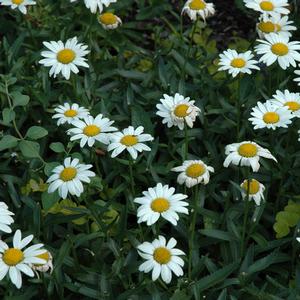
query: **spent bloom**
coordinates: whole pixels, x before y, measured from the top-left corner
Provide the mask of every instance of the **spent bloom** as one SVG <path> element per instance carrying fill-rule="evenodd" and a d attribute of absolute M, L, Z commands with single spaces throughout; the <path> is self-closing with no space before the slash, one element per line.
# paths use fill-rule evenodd
<path fill-rule="evenodd" d="M 86 62 L 85 56 L 90 52 L 87 49 L 88 46 L 78 42 L 76 37 L 72 37 L 74 38 L 68 39 L 65 44 L 61 41 L 56 42 L 54 41 L 47 42 L 43 42 L 44 46 L 50 50 L 40 52 L 44 58 L 39 61 L 39 63 L 47 67 L 51 67 L 49 73 L 50 76 L 56 77 L 60 72 L 68 80 L 70 77 L 71 72 L 77 74 L 79 71 L 78 67 L 82 67 L 89 68 L 89 66 Z"/>
<path fill-rule="evenodd" d="M 32 269 L 35 271 L 38 271 L 44 273 L 49 271 L 50 269 L 50 274 L 52 273 L 53 269 L 53 258 L 51 254 L 48 250 L 44 250 L 46 251 L 36 256 L 38 258 L 44 259 L 45 263 L 35 264 L 32 265 Z M 37 276 L 39 276 L 38 274 L 37 272 Z"/>
<path fill-rule="evenodd" d="M 256 204 L 258 206 L 260 205 L 262 200 L 264 200 L 264 196 L 263 193 L 265 189 L 265 186 L 261 183 L 258 181 L 254 179 L 249 180 L 251 181 L 245 180 L 243 181 L 241 185 L 243 199 L 246 199 L 248 194 L 248 196 L 249 200 L 253 200 Z"/>
<path fill-rule="evenodd" d="M 225 155 L 228 155 L 223 163 L 224 167 L 228 167 L 231 163 L 237 166 L 251 166 L 254 173 L 258 171 L 260 167 L 259 161 L 261 157 L 271 159 L 277 162 L 276 158 L 271 154 L 269 150 L 264 148 L 260 146 L 256 143 L 251 141 L 243 141 L 245 142 L 229 144 L 225 148 Z"/>
<path fill-rule="evenodd" d="M 116 15 L 110 12 L 105 12 L 107 13 L 100 14 L 98 17 L 98 21 L 102 26 L 103 28 L 108 30 L 115 29 L 120 25 L 122 24 L 122 22 L 120 18 Z"/>
<path fill-rule="evenodd" d="M 32 264 L 44 264 L 45 260 L 36 256 L 45 252 L 45 249 L 41 249 L 43 246 L 43 244 L 36 244 L 29 247 L 25 248 L 33 239 L 33 235 L 30 235 L 22 239 L 22 235 L 20 230 L 17 230 L 13 237 L 13 243 L 12 247 L 9 247 L 8 244 L 1 240 L 0 241 L 0 281 L 8 274 L 11 281 L 18 289 L 22 286 L 22 273 L 23 273 L 30 277 L 34 277 L 34 273 L 32 269 Z"/>
<path fill-rule="evenodd" d="M 253 69 L 259 70 L 260 68 L 257 66 L 258 62 L 252 58 L 254 57 L 254 56 L 251 51 L 248 51 L 244 53 L 239 53 L 235 50 L 229 49 L 221 53 L 220 56 L 219 67 L 220 65 L 219 71 L 226 71 L 234 77 L 235 77 L 240 73 L 244 73 L 251 74 Z"/>
<path fill-rule="evenodd" d="M 149 189 L 143 192 L 143 197 L 134 198 L 134 202 L 141 205 L 137 211 L 138 223 L 147 222 L 147 225 L 150 226 L 155 223 L 161 217 L 165 219 L 171 223 L 176 226 L 179 219 L 178 213 L 188 214 L 188 209 L 185 207 L 188 206 L 188 202 L 182 200 L 187 199 L 187 195 L 181 194 L 175 194 L 175 188 L 165 185 L 163 186 L 160 182 L 154 187 Z"/>
<path fill-rule="evenodd" d="M 196 21 L 198 16 L 199 16 L 205 21 L 207 17 L 213 16 L 215 13 L 214 3 L 208 3 L 203 0 L 188 0 L 185 4 L 182 10 L 182 14 L 187 14 L 192 21 Z"/>
<path fill-rule="evenodd" d="M 171 282 L 172 278 L 172 272 L 178 277 L 183 275 L 183 271 L 184 261 L 180 256 L 185 254 L 182 250 L 175 248 L 177 242 L 173 237 L 167 242 L 163 236 L 159 235 L 152 243 L 148 242 L 144 242 L 137 247 L 139 255 L 146 261 L 139 266 L 139 271 L 147 273 L 152 271 L 152 280 L 155 281 L 161 276 L 162 280 L 167 284 Z"/>
<path fill-rule="evenodd" d="M 169 128 L 173 126 L 177 126 L 181 130 L 183 130 L 186 123 L 191 129 L 197 117 L 201 111 L 198 107 L 194 105 L 195 101 L 190 99 L 189 97 L 185 97 L 176 92 L 175 97 L 164 94 L 163 97 L 165 98 L 160 99 L 160 103 L 155 106 L 159 110 L 155 113 L 159 116 L 163 118 L 162 123 L 167 125 Z"/>

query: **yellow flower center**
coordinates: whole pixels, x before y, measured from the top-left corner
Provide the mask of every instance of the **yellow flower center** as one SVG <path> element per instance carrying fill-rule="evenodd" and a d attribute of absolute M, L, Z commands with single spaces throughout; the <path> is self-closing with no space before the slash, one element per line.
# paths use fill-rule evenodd
<path fill-rule="evenodd" d="M 256 145 L 250 143 L 246 143 L 239 146 L 238 151 L 239 154 L 244 157 L 252 157 L 256 156 L 258 150 Z"/>
<path fill-rule="evenodd" d="M 135 145 L 138 143 L 138 138 L 136 136 L 132 135 L 126 135 L 122 137 L 120 141 L 123 145 L 127 146 L 127 147 Z"/>
<path fill-rule="evenodd" d="M 92 137 L 98 135 L 101 131 L 101 130 L 98 126 L 94 125 L 88 125 L 83 129 L 83 133 L 87 136 Z"/>
<path fill-rule="evenodd" d="M 243 68 L 246 64 L 245 60 L 241 58 L 236 58 L 231 61 L 231 66 L 237 68 Z"/>
<path fill-rule="evenodd" d="M 274 6 L 272 2 L 268 1 L 262 1 L 260 4 L 261 9 L 265 11 L 272 11 L 274 8 Z"/>
<path fill-rule="evenodd" d="M 117 23 L 117 19 L 116 15 L 112 14 L 114 13 L 106 12 L 108 13 L 104 13 L 99 16 L 99 19 L 100 23 L 107 25 L 112 25 L 116 23 Z"/>
<path fill-rule="evenodd" d="M 63 49 L 57 53 L 57 59 L 60 63 L 64 64 L 68 64 L 70 63 L 74 60 L 76 56 L 75 52 L 71 49 Z"/>
<path fill-rule="evenodd" d="M 189 108 L 190 107 L 186 104 L 180 104 L 178 105 L 177 105 L 174 111 L 175 116 L 181 118 L 183 118 L 189 115 L 189 113 L 187 113 L 187 111 Z"/>
<path fill-rule="evenodd" d="M 15 266 L 19 263 L 24 259 L 24 255 L 22 251 L 16 248 L 10 248 L 6 250 L 5 250 L 2 258 L 6 265 L 11 266 Z"/>
<path fill-rule="evenodd" d="M 204 1 L 200 0 L 193 0 L 189 5 L 190 9 L 195 10 L 202 10 L 206 8 L 206 3 Z"/>
<path fill-rule="evenodd" d="M 75 178 L 77 174 L 77 169 L 73 167 L 65 167 L 67 168 L 63 168 L 65 169 L 61 171 L 60 175 L 60 179 L 64 181 L 65 182 L 69 181 Z"/>
<path fill-rule="evenodd" d="M 253 195 L 254 194 L 258 193 L 260 186 L 260 184 L 257 180 L 253 179 L 249 182 L 249 194 Z M 248 180 L 246 180 L 242 185 L 242 187 L 247 194 L 248 192 Z"/>
<path fill-rule="evenodd" d="M 191 164 L 186 170 L 186 174 L 187 176 L 192 178 L 196 178 L 202 175 L 206 172 L 206 168 L 205 167 L 203 164 L 195 163 L 193 164 Z"/>
<path fill-rule="evenodd" d="M 288 46 L 282 43 L 276 43 L 272 45 L 271 50 L 273 53 L 279 56 L 283 56 L 287 54 L 289 51 L 289 50 Z"/>
<path fill-rule="evenodd" d="M 157 198 L 153 200 L 151 204 L 151 208 L 153 211 L 161 213 L 168 210 L 170 206 L 170 204 L 168 200 L 164 198 Z"/>
<path fill-rule="evenodd" d="M 75 117 L 78 113 L 76 110 L 70 109 L 64 112 L 64 116 L 69 117 Z"/>
<path fill-rule="evenodd" d="M 23 3 L 25 1 L 23 0 L 12 0 L 12 3 L 16 5 L 19 5 Z"/>
<path fill-rule="evenodd" d="M 277 123 L 280 119 L 280 118 L 279 114 L 278 114 L 274 112 L 268 112 L 264 114 L 263 118 L 264 122 L 268 124 L 272 124 Z"/>
<path fill-rule="evenodd" d="M 167 264 L 171 259 L 171 255 L 170 251 L 167 248 L 161 247 L 154 249 L 153 257 L 157 263 L 158 262 L 160 264 Z"/>
<path fill-rule="evenodd" d="M 296 111 L 300 109 L 300 104 L 297 102 L 293 101 L 289 101 L 285 103 L 285 106 L 289 106 L 287 107 L 292 111 Z"/>
<path fill-rule="evenodd" d="M 273 23 L 269 21 L 265 22 L 262 22 L 258 24 L 258 27 L 262 32 L 267 33 L 275 32 L 277 27 L 276 24 Z"/>
<path fill-rule="evenodd" d="M 45 261 L 49 261 L 50 257 L 49 252 L 47 251 L 39 255 L 37 255 L 37 257 L 45 260 Z"/>

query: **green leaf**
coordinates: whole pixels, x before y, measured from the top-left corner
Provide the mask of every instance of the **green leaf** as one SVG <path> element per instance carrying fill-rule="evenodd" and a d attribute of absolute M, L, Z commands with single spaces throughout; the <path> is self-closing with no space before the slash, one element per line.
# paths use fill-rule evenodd
<path fill-rule="evenodd" d="M 38 126 L 33 126 L 29 128 L 26 134 L 26 137 L 31 139 L 36 140 L 41 138 L 47 135 L 48 133 L 48 132 L 45 128 Z"/>
<path fill-rule="evenodd" d="M 213 229 L 202 229 L 204 230 L 200 230 L 200 233 L 209 237 L 211 237 L 222 240 L 231 241 L 236 240 L 236 238 L 231 234 L 227 232 L 219 230 Z"/>
<path fill-rule="evenodd" d="M 7 149 L 12 148 L 16 146 L 17 146 L 18 142 L 18 139 L 16 137 L 9 135 L 5 135 L 0 141 L 0 151 Z"/>
<path fill-rule="evenodd" d="M 50 149 L 57 153 L 61 153 L 65 151 L 65 149 L 63 144 L 59 142 L 54 142 L 56 143 L 51 143 L 49 147 L 50 147 Z"/>
<path fill-rule="evenodd" d="M 19 143 L 19 147 L 22 153 L 25 157 L 32 158 L 36 158 L 40 156 L 39 153 L 40 149 L 40 145 L 38 143 L 25 140 L 23 140 Z"/>
<path fill-rule="evenodd" d="M 11 121 L 15 119 L 15 112 L 9 108 L 4 108 L 2 112 L 3 123 L 6 125 L 9 125 Z"/>
<path fill-rule="evenodd" d="M 207 276 L 202 278 L 198 281 L 193 286 L 197 293 L 199 293 L 212 287 L 223 281 L 233 272 L 239 267 L 240 263 L 241 262 L 237 262 L 230 264 Z"/>
<path fill-rule="evenodd" d="M 46 211 L 47 211 L 59 201 L 60 197 L 57 192 L 52 193 L 48 193 L 48 191 L 44 191 L 41 196 L 43 209 Z"/>
<path fill-rule="evenodd" d="M 13 100 L 13 103 L 14 107 L 19 106 L 26 106 L 28 103 L 30 99 L 29 96 L 21 94 L 19 91 L 12 91 L 10 95 Z"/>

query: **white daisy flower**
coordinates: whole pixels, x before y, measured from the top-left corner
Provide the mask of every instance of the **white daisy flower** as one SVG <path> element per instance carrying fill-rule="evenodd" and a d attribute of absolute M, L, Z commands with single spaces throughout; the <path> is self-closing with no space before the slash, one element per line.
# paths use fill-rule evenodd
<path fill-rule="evenodd" d="M 26 14 L 27 12 L 27 10 L 26 6 L 32 5 L 36 5 L 36 2 L 31 0 L 0 0 L 0 4 L 4 6 L 9 6 L 13 9 L 15 9 L 17 8 L 21 13 Z"/>
<path fill-rule="evenodd" d="M 32 268 L 34 271 L 38 271 L 44 273 L 49 271 L 50 269 L 50 274 L 52 273 L 53 269 L 53 258 L 50 252 L 46 250 L 44 250 L 46 251 L 36 256 L 37 257 L 42 259 L 47 263 L 39 264 L 34 264 L 33 263 Z M 38 274 L 37 272 L 37 276 L 39 276 Z"/>
<path fill-rule="evenodd" d="M 276 94 L 273 95 L 273 99 L 270 100 L 274 105 L 287 107 L 292 113 L 293 116 L 300 118 L 300 93 L 295 93 L 289 92 L 287 89 L 282 92 L 278 90 L 277 89 Z"/>
<path fill-rule="evenodd" d="M 265 16 L 269 15 L 274 17 L 278 15 L 286 15 L 290 13 L 289 9 L 287 8 L 289 4 L 287 0 L 244 0 L 245 6 L 261 13 Z"/>
<path fill-rule="evenodd" d="M 48 188 L 48 193 L 52 193 L 57 189 L 60 196 L 65 200 L 68 194 L 75 195 L 79 197 L 84 190 L 83 187 L 82 182 L 90 183 L 90 177 L 94 177 L 96 174 L 88 169 L 93 167 L 91 164 L 85 165 L 87 164 L 80 164 L 78 159 L 76 158 L 72 160 L 69 156 L 68 158 L 65 158 L 63 165 L 59 165 L 52 170 L 53 176 L 52 174 L 46 182 L 50 184 Z"/>
<path fill-rule="evenodd" d="M 70 105 L 69 103 L 64 103 L 64 105 L 60 105 L 53 110 L 57 113 L 51 118 L 55 119 L 59 119 L 57 121 L 57 125 L 65 124 L 66 123 L 71 124 L 75 121 L 77 121 L 86 117 L 89 115 L 89 110 L 83 107 L 79 107 L 79 105 L 75 103 Z"/>
<path fill-rule="evenodd" d="M 8 206 L 3 202 L 0 202 L 0 231 L 7 233 L 11 233 L 12 231 L 10 227 L 11 224 L 15 222 L 14 221 L 12 217 L 10 217 L 14 215 L 14 213 L 8 210 Z"/>
<path fill-rule="evenodd" d="M 75 38 L 68 39 L 65 44 L 61 41 L 56 42 L 54 41 L 47 42 L 43 42 L 44 46 L 48 48 L 51 51 L 42 51 L 41 54 L 44 58 L 39 61 L 39 63 L 47 67 L 51 67 L 49 74 L 51 77 L 53 74 L 54 79 L 60 72 L 68 80 L 70 76 L 71 71 L 76 74 L 79 72 L 78 66 L 89 68 L 89 66 L 86 62 L 86 58 L 83 57 L 88 54 L 90 50 L 86 50 L 88 46 L 78 42 L 77 37 L 73 37 Z"/>
<path fill-rule="evenodd" d="M 209 182 L 210 178 L 210 172 L 214 172 L 214 168 L 210 166 L 207 166 L 203 161 L 199 160 L 185 160 L 182 165 L 171 169 L 173 170 L 171 171 L 179 172 L 181 172 L 180 173 L 177 178 L 177 182 L 180 184 L 185 184 L 189 188 L 190 188 L 200 183 L 204 184 L 205 185 Z"/>
<path fill-rule="evenodd" d="M 112 29 L 116 29 L 118 26 L 122 24 L 122 22 L 120 18 L 116 15 L 110 12 L 106 12 L 98 16 L 98 21 L 102 26 L 103 28 L 108 30 Z"/>
<path fill-rule="evenodd" d="M 43 244 L 36 244 L 24 249 L 33 239 L 33 235 L 30 235 L 23 239 L 22 238 L 20 230 L 17 230 L 14 235 L 13 240 L 13 247 L 10 248 L 4 241 L 0 240 L 0 281 L 5 277 L 8 272 L 10 279 L 15 286 L 19 289 L 22 285 L 22 277 L 21 272 L 25 274 L 30 277 L 34 277 L 34 273 L 31 267 L 32 264 L 44 264 L 46 260 L 36 257 L 46 251 L 43 248 L 42 250 Z"/>
<path fill-rule="evenodd" d="M 257 102 L 257 106 L 253 107 L 251 113 L 252 117 L 248 119 L 250 120 L 254 126 L 254 129 L 258 129 L 265 128 L 274 130 L 279 127 L 286 128 L 292 123 L 292 118 L 294 117 L 292 113 L 287 106 L 279 106 L 274 104 L 270 101 L 266 101 L 265 103 Z"/>
<path fill-rule="evenodd" d="M 291 25 L 295 22 L 288 20 L 288 16 L 275 15 L 274 17 L 270 16 L 265 17 L 261 16 L 258 23 L 256 25 L 257 30 L 258 34 L 261 39 L 264 39 L 266 35 L 272 33 L 276 33 L 281 36 L 288 38 L 290 38 L 292 35 L 291 31 L 297 30 L 298 29 L 294 26 Z"/>
<path fill-rule="evenodd" d="M 143 243 L 137 247 L 139 255 L 147 260 L 139 266 L 139 271 L 147 273 L 152 271 L 152 280 L 155 281 L 160 276 L 165 283 L 170 283 L 172 279 L 172 272 L 178 277 L 183 275 L 182 267 L 184 266 L 184 260 L 178 256 L 186 254 L 182 250 L 175 248 L 177 242 L 173 237 L 166 244 L 166 240 L 163 236 L 159 235 L 152 243 L 148 242 Z"/>
<path fill-rule="evenodd" d="M 296 50 L 300 50 L 300 42 L 298 41 L 289 42 L 289 38 L 279 35 L 275 33 L 271 33 L 265 36 L 265 40 L 256 40 L 260 42 L 260 44 L 254 47 L 257 54 L 262 55 L 258 61 L 264 62 L 267 66 L 271 65 L 277 60 L 281 68 L 285 70 L 291 65 L 296 68 L 296 61 L 300 61 L 300 53 Z"/>
<path fill-rule="evenodd" d="M 297 238 L 296 239 L 300 244 L 300 237 L 299 237 Z"/>
<path fill-rule="evenodd" d="M 160 99 L 160 103 L 156 105 L 157 110 L 156 114 L 163 118 L 162 123 L 165 124 L 167 123 L 168 128 L 175 126 L 179 127 L 180 131 L 184 129 L 185 122 L 191 129 L 197 117 L 201 111 L 198 107 L 194 105 L 195 101 L 187 97 L 186 98 L 178 93 L 176 93 L 174 97 L 166 94 L 163 95 L 164 98 Z"/>
<path fill-rule="evenodd" d="M 256 172 L 258 171 L 260 166 L 259 161 L 260 157 L 269 158 L 267 159 L 272 159 L 277 162 L 276 158 L 270 153 L 270 151 L 260 146 L 256 143 L 251 141 L 243 141 L 245 142 L 229 144 L 225 148 L 225 155 L 228 155 L 223 163 L 224 167 L 228 167 L 231 163 L 234 165 L 247 166 L 251 166 L 253 171 Z"/>
<path fill-rule="evenodd" d="M 256 204 L 258 207 L 263 199 L 264 201 L 264 197 L 263 193 L 265 189 L 265 186 L 258 181 L 252 178 L 248 184 L 248 180 L 244 180 L 241 185 L 242 191 L 242 195 L 243 199 L 246 199 L 248 193 L 249 200 L 253 200 Z"/>
<path fill-rule="evenodd" d="M 117 130 L 117 128 L 110 126 L 115 122 L 104 117 L 101 113 L 94 118 L 92 116 L 88 116 L 81 120 L 74 121 L 72 124 L 76 128 L 72 128 L 67 131 L 68 134 L 72 134 L 70 140 L 72 141 L 80 139 L 80 147 L 84 147 L 87 142 L 88 147 L 92 147 L 96 141 L 100 142 L 107 145 L 110 141 L 109 137 L 109 133 Z"/>
<path fill-rule="evenodd" d="M 251 69 L 254 69 L 259 70 L 261 69 L 257 66 L 258 62 L 257 61 L 252 59 L 255 56 L 250 52 L 252 51 L 248 51 L 244 53 L 238 53 L 236 50 L 228 49 L 219 55 L 220 57 L 219 65 L 222 66 L 217 70 L 222 71 L 227 71 L 234 77 L 235 77 L 240 73 L 245 73 L 250 74 L 252 73 Z"/>
<path fill-rule="evenodd" d="M 185 4 L 182 10 L 182 14 L 186 13 L 192 21 L 196 21 L 197 20 L 197 16 L 199 16 L 205 21 L 206 18 L 214 15 L 215 13 L 214 3 L 207 3 L 203 0 L 188 0 Z"/>
<path fill-rule="evenodd" d="M 151 148 L 144 144 L 143 142 L 152 141 L 153 137 L 149 134 L 143 134 L 144 130 L 144 127 L 140 126 L 135 129 L 131 126 L 119 132 L 114 133 L 110 135 L 111 142 L 108 146 L 107 151 L 113 151 L 111 155 L 113 158 L 117 156 L 126 149 L 130 154 L 133 159 L 137 159 L 138 152 L 147 151 L 151 151 Z"/>
<path fill-rule="evenodd" d="M 189 204 L 182 200 L 187 198 L 189 196 L 179 193 L 174 195 L 175 188 L 165 185 L 163 186 L 160 182 L 153 188 L 148 188 L 148 191 L 143 192 L 144 197 L 139 197 L 134 199 L 135 203 L 141 204 L 137 211 L 138 223 L 147 222 L 147 225 L 150 226 L 155 223 L 156 223 L 160 216 L 176 226 L 179 219 L 178 213 L 188 214 L 188 209 L 185 207 Z"/>
<path fill-rule="evenodd" d="M 112 3 L 114 3 L 118 1 L 116 0 L 84 0 L 84 2 L 86 6 L 92 13 L 96 13 L 98 8 L 99 10 L 100 14 L 103 10 L 104 6 L 107 7 Z"/>
<path fill-rule="evenodd" d="M 297 82 L 298 86 L 300 86 L 300 69 L 299 70 L 295 70 L 294 73 L 299 77 L 294 78 L 293 81 Z M 300 65 L 298 65 L 299 69 L 300 67 Z"/>

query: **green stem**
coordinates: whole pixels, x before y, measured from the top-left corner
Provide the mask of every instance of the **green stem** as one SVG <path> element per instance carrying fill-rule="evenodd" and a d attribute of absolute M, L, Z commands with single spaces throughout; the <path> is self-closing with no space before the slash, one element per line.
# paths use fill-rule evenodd
<path fill-rule="evenodd" d="M 240 139 L 239 135 L 240 133 L 240 127 L 241 111 L 241 104 L 240 93 L 241 83 L 240 85 L 241 80 L 241 76 L 239 74 L 238 78 L 238 82 L 237 97 L 236 101 L 237 117 L 237 125 L 236 140 L 239 141 Z"/>
<path fill-rule="evenodd" d="M 184 150 L 184 160 L 187 160 L 188 152 L 188 130 L 186 122 L 184 125 L 184 137 L 185 141 Z"/>
<path fill-rule="evenodd" d="M 193 190 L 193 212 L 192 219 L 189 230 L 189 237 L 190 235 L 189 244 L 189 249 L 188 268 L 188 277 L 191 282 L 192 276 L 192 261 L 194 246 L 194 239 L 196 223 L 197 213 L 197 207 L 199 191 L 199 187 L 200 186 L 196 185 Z"/>

